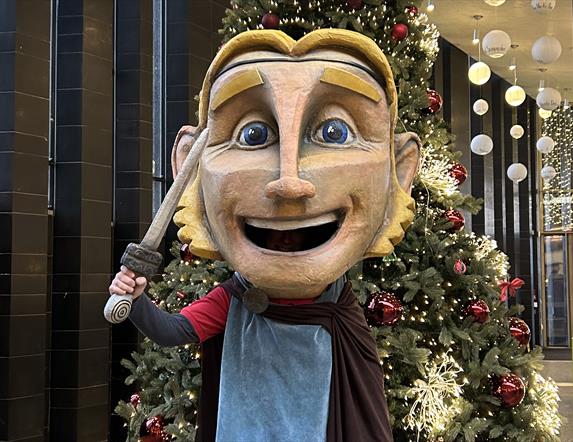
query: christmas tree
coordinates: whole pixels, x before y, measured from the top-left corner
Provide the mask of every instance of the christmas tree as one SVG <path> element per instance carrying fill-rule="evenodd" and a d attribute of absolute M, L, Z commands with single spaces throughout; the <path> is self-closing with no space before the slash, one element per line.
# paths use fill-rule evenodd
<path fill-rule="evenodd" d="M 385 375 L 385 387 L 396 441 L 425 440 L 493 440 L 542 441 L 559 440 L 558 394 L 555 383 L 540 376 L 542 355 L 540 347 L 529 348 L 530 331 L 525 322 L 517 317 L 524 308 L 518 305 L 508 308 L 506 301 L 521 285 L 518 279 L 508 280 L 509 263 L 491 239 L 465 231 L 462 211 L 477 213 L 481 202 L 460 192 L 458 187 L 467 177 L 467 170 L 460 164 L 445 123 L 439 115 L 441 96 L 428 87 L 438 49 L 438 31 L 418 8 L 420 1 L 338 0 L 234 0 L 224 19 L 222 33 L 224 42 L 247 29 L 280 29 L 296 39 L 317 28 L 344 28 L 360 32 L 373 39 L 385 52 L 392 67 L 399 93 L 399 113 L 397 133 L 408 131 L 416 132 L 422 140 L 421 163 L 412 194 L 417 204 L 416 219 L 393 254 L 383 259 L 366 260 L 350 270 L 349 275 L 376 338 Z M 131 401 L 119 402 L 115 411 L 126 419 L 129 440 L 193 440 L 196 430 L 197 398 L 201 383 L 199 348 L 192 345 L 165 349 L 146 340 L 140 353 L 123 362 L 132 374 L 125 381 L 135 386 Z M 172 251 L 175 258 L 166 268 L 161 282 L 152 284 L 148 294 L 161 308 L 174 313 L 206 293 L 232 274 L 223 262 L 200 260 L 192 256 L 185 246 L 175 242 Z"/>

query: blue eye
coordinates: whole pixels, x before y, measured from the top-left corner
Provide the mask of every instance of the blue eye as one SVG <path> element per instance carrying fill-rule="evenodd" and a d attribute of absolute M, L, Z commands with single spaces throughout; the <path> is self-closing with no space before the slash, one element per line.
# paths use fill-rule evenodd
<path fill-rule="evenodd" d="M 328 143 L 343 144 L 347 141 L 349 133 L 349 129 L 346 123 L 339 119 L 326 120 L 322 125 L 322 137 L 324 142 Z"/>
<path fill-rule="evenodd" d="M 259 122 L 254 122 L 248 124 L 241 129 L 239 140 L 240 143 L 245 145 L 252 146 L 257 146 L 264 145 L 268 140 L 269 132 L 269 128 L 265 123 Z"/>

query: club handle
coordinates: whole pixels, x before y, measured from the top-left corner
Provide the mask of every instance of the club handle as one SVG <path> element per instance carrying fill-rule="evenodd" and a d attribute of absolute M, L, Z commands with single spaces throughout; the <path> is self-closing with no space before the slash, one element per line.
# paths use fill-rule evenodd
<path fill-rule="evenodd" d="M 109 323 L 117 324 L 123 322 L 129 315 L 131 311 L 133 299 L 133 296 L 129 294 L 123 295 L 112 294 L 109 298 L 104 308 L 104 316 Z"/>

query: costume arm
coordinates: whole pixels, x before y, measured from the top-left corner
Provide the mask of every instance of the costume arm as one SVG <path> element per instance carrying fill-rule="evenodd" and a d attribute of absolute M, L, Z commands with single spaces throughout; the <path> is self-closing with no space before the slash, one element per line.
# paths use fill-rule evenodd
<path fill-rule="evenodd" d="M 159 345 L 164 346 L 173 346 L 199 342 L 199 338 L 192 324 L 186 317 L 181 314 L 170 314 L 160 309 L 144 294 L 134 300 L 131 312 L 129 317 L 133 324 L 146 336 Z"/>

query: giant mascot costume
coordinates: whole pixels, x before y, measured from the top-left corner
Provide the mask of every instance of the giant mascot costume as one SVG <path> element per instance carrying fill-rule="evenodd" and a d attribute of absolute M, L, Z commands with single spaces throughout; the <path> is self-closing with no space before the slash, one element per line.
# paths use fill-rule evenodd
<path fill-rule="evenodd" d="M 419 140 L 413 133 L 395 135 L 397 95 L 390 67 L 382 51 L 371 39 L 352 31 L 325 29 L 312 32 L 297 41 L 279 31 L 249 31 L 238 35 L 223 46 L 208 69 L 200 96 L 198 127 L 183 127 L 178 134 L 173 153 L 174 175 L 191 149 L 203 148 L 195 181 L 187 186 L 174 219 L 180 228 L 179 236 L 198 257 L 225 259 L 236 272 L 233 277 L 175 315 L 160 310 L 144 295 L 135 300 L 130 318 L 143 333 L 162 345 L 202 343 L 202 388 L 198 440 L 226 442 L 253 441 L 392 441 L 392 434 L 383 386 L 383 374 L 375 342 L 344 272 L 364 258 L 390 254 L 414 216 L 410 190 L 418 162 Z M 122 266 L 109 291 L 139 295 L 145 287 L 145 280 Z M 203 146 L 197 147 L 200 134 L 209 131 Z"/>

